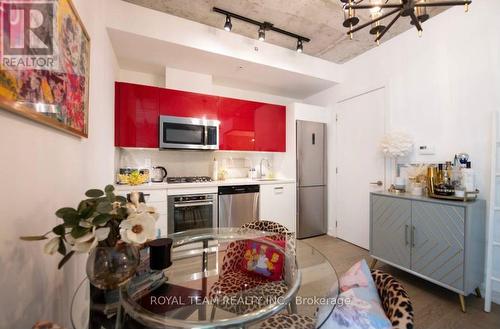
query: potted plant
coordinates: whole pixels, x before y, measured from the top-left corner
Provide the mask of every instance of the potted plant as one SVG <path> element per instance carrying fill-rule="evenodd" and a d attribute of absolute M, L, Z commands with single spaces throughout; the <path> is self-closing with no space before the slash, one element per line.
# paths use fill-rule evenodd
<path fill-rule="evenodd" d="M 43 249 L 45 253 L 52 255 L 57 252 L 63 256 L 58 265 L 59 270 L 75 253 L 90 253 L 87 262 L 87 274 L 92 284 L 101 289 L 113 289 L 125 282 L 133 275 L 139 264 L 139 256 L 138 247 L 155 238 L 155 222 L 159 217 L 154 209 L 139 201 L 139 193 L 132 191 L 129 202 L 125 197 L 115 195 L 113 185 L 107 185 L 104 190 L 90 189 L 85 194 L 86 198 L 80 201 L 76 208 L 66 207 L 56 210 L 55 215 L 63 221 L 50 231 L 40 236 L 24 236 L 19 238 L 26 241 L 48 240 Z"/>

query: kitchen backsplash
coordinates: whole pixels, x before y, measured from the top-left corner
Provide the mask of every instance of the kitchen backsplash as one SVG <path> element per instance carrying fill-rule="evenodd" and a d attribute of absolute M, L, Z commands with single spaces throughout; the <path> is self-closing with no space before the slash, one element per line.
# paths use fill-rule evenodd
<path fill-rule="evenodd" d="M 219 167 L 227 170 L 228 178 L 238 178 L 247 177 L 249 168 L 257 168 L 257 172 L 259 172 L 260 161 L 264 158 L 269 160 L 271 167 L 271 171 L 274 171 L 273 165 L 274 153 L 238 152 L 221 152 L 187 151 L 165 150 L 137 149 L 126 149 L 120 148 L 117 153 L 118 158 L 116 170 L 126 167 L 137 168 L 145 168 L 157 166 L 162 166 L 166 168 L 170 177 L 175 176 L 211 176 L 214 157 L 218 161 Z"/>

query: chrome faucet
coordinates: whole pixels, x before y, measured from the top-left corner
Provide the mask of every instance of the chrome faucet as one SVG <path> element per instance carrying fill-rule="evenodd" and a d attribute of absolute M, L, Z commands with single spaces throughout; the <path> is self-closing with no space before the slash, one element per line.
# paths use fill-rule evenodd
<path fill-rule="evenodd" d="M 263 166 L 263 164 L 264 160 L 267 164 L 267 169 L 269 169 L 270 167 L 270 163 L 268 159 L 266 158 L 262 158 L 260 162 L 260 177 L 264 179 L 267 174 L 267 170 L 266 171 L 266 175 L 264 175 Z"/>

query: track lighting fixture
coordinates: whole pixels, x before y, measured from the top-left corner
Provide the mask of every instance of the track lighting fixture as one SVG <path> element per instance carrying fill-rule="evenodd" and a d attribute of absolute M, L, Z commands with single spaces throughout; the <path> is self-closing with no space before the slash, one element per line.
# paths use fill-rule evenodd
<path fill-rule="evenodd" d="M 298 53 L 302 53 L 303 51 L 303 44 L 301 39 L 299 38 L 297 41 L 297 46 L 296 50 Z"/>
<path fill-rule="evenodd" d="M 261 41 L 265 41 L 265 30 L 263 26 L 261 26 L 258 31 L 258 40 Z"/>
<path fill-rule="evenodd" d="M 224 31 L 225 30 L 229 32 L 233 29 L 232 28 L 231 17 L 228 15 L 226 15 L 226 19 L 224 27 Z"/>
<path fill-rule="evenodd" d="M 226 16 L 224 27 L 224 30 L 231 31 L 232 27 L 231 19 L 235 19 L 243 21 L 254 25 L 258 27 L 258 40 L 265 41 L 266 35 L 266 31 L 271 31 L 275 32 L 297 39 L 297 45 L 296 49 L 299 53 L 303 52 L 303 42 L 310 42 L 310 39 L 285 30 L 275 27 L 272 23 L 268 22 L 260 22 L 247 17 L 242 16 L 213 6 L 213 11 L 222 14 Z"/>

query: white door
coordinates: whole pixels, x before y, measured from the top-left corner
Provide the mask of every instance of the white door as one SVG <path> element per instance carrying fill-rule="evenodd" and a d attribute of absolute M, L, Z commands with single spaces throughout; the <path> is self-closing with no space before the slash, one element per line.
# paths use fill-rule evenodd
<path fill-rule="evenodd" d="M 379 144 L 385 132 L 385 89 L 379 89 L 349 99 L 338 103 L 337 110 L 337 188 L 336 192 L 337 200 L 337 237 L 367 249 L 369 248 L 369 193 L 373 191 L 381 191 L 385 185 L 385 164 L 384 157 L 380 149 Z"/>

